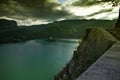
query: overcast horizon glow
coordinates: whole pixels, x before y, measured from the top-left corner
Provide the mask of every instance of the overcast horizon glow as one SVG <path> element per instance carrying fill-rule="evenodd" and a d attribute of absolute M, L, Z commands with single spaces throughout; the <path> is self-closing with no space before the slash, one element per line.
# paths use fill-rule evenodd
<path fill-rule="evenodd" d="M 28 0 L 31 2 L 29 2 L 22 0 L 19 3 L 19 0 L 5 0 L 9 2 L 8 3 L 1 3 L 0 6 L 0 18 L 3 19 L 13 20 L 17 21 L 18 25 L 30 25 L 45 24 L 50 23 L 54 21 L 57 21 L 71 19 L 109 19 L 107 20 L 117 19 L 118 15 L 118 12 L 120 10 L 116 7 L 112 8 L 112 6 L 104 3 L 91 6 L 82 6 L 78 4 L 74 6 L 73 3 L 75 3 L 80 0 L 41 0 L 41 1 L 38 5 L 39 0 Z M 37 2 L 32 2 L 35 1 Z M 9 3 L 9 6 L 8 4 Z"/>

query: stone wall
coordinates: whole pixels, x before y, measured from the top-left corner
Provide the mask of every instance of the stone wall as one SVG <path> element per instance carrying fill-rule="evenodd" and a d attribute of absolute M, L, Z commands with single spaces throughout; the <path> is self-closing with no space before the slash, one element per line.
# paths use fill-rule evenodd
<path fill-rule="evenodd" d="M 82 74 L 76 79 L 79 80 L 120 80 L 120 42 L 116 43 L 108 50 L 103 54 L 105 55 L 103 55 L 93 64 Z"/>
<path fill-rule="evenodd" d="M 80 44 L 77 49 L 77 51 L 74 51 L 74 54 L 72 58 L 68 64 L 66 66 L 59 74 L 55 76 L 55 80 L 76 80 L 77 77 L 81 74 L 92 64 L 102 55 L 116 42 L 118 41 L 117 39 L 112 36 L 109 32 L 104 29 L 98 28 L 91 28 L 93 29 L 88 29 L 86 30 L 86 34 L 83 38 L 83 40 Z"/>

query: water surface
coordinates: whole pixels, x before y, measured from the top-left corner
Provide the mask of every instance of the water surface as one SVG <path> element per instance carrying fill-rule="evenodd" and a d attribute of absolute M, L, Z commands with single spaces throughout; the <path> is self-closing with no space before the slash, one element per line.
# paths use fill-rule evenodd
<path fill-rule="evenodd" d="M 54 75 L 56 75 L 66 64 L 71 59 L 73 52 L 77 47 L 78 46 L 78 42 L 74 42 L 77 40 L 69 39 L 60 39 L 62 40 L 58 40 L 55 42 L 48 42 L 44 40 L 33 40 L 22 43 L 17 43 L 5 44 L 1 44 L 0 47 L 0 71 L 1 75 L 0 80 L 52 80 L 54 79 Z"/>

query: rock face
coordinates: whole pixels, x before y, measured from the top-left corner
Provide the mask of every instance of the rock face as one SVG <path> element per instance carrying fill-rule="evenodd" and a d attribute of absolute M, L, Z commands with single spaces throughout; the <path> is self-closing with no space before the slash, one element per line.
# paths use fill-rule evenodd
<path fill-rule="evenodd" d="M 108 49 L 116 42 L 118 41 L 108 32 L 104 29 L 96 28 L 92 29 L 88 29 L 86 30 L 86 34 L 83 39 L 83 40 L 78 47 L 77 51 L 74 51 L 74 54 L 72 59 L 71 60 L 66 66 L 59 74 L 55 76 L 55 80 L 74 80 L 89 67 L 94 62 Z"/>
<path fill-rule="evenodd" d="M 0 30 L 4 30 L 16 28 L 17 26 L 17 25 L 16 21 L 10 20 L 0 19 Z"/>

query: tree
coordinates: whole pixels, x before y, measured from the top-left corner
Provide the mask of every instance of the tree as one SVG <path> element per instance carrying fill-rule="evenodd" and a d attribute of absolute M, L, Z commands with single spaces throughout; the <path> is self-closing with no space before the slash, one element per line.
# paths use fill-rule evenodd
<path fill-rule="evenodd" d="M 118 6 L 120 4 L 120 0 L 100 0 L 103 2 L 109 2 L 113 4 L 113 6 Z"/>
<path fill-rule="evenodd" d="M 113 5 L 113 8 L 115 6 L 119 6 L 120 4 L 120 0 L 111 0 L 111 1 Z M 120 27 L 120 6 L 119 8 L 119 14 L 118 19 L 116 23 L 115 28 L 116 28 Z"/>
<path fill-rule="evenodd" d="M 120 27 L 120 7 L 119 9 L 119 14 L 115 27 L 116 28 Z"/>
<path fill-rule="evenodd" d="M 113 8 L 114 6 L 118 6 L 119 8 L 119 14 L 115 27 L 116 28 L 120 27 L 120 0 L 100 0 L 103 2 L 110 2 L 112 4 Z"/>

